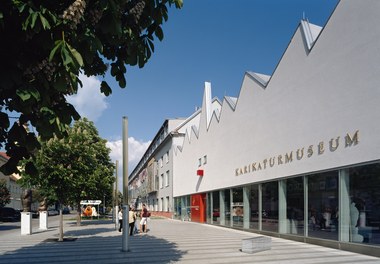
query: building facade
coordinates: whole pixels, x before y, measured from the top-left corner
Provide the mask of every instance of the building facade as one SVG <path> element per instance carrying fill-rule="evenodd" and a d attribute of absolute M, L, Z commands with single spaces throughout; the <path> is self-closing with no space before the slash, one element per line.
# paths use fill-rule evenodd
<path fill-rule="evenodd" d="M 380 70 L 380 35 L 379 18 L 380 1 L 372 0 L 361 1 L 345 0 L 339 2 L 324 28 L 311 24 L 305 20 L 301 21 L 272 76 L 251 72 L 245 74 L 238 98 L 225 97 L 219 108 L 213 108 L 210 85 L 206 83 L 202 106 L 198 115 L 186 121 L 195 123 L 182 131 L 186 136 L 181 145 L 175 146 L 173 183 L 174 209 L 176 218 L 236 228 L 259 233 L 380 256 L 380 132 Z"/>
<path fill-rule="evenodd" d="M 173 144 L 176 140 L 177 134 L 174 129 L 185 120 L 183 119 L 169 119 L 164 122 L 141 159 L 133 171 L 129 176 L 129 196 L 129 204 L 134 205 L 137 209 L 141 209 L 144 202 L 147 205 L 148 209 L 156 215 L 160 215 L 168 217 L 172 217 L 173 207 Z"/>

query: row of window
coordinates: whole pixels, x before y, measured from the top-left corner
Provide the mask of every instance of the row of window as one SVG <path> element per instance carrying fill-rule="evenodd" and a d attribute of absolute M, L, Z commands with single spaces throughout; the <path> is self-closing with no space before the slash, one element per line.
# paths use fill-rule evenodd
<path fill-rule="evenodd" d="M 159 167 L 162 168 L 163 166 L 163 161 L 164 159 L 166 164 L 169 163 L 169 151 L 167 151 L 164 155 L 164 156 L 159 159 Z"/>
<path fill-rule="evenodd" d="M 156 141 L 151 144 L 141 160 L 140 161 L 138 165 L 137 170 L 135 169 L 136 174 L 138 172 L 139 172 L 148 161 L 148 157 L 149 159 L 153 153 L 161 143 L 168 134 L 168 127 L 166 126 L 160 133 L 159 137 L 156 140 Z M 166 159 L 168 164 L 169 156 L 169 152 L 166 153 Z M 135 174 L 131 176 L 132 180 L 136 175 Z M 160 167 L 162 167 L 162 159 L 161 157 L 161 162 Z"/>
<path fill-rule="evenodd" d="M 202 163 L 202 158 L 199 158 L 198 161 L 198 167 L 201 167 L 203 165 L 201 164 L 206 165 L 207 163 L 207 155 L 204 155 L 203 157 L 203 161 Z"/>
<path fill-rule="evenodd" d="M 212 224 L 273 232 L 347 242 L 380 245 L 380 163 L 367 165 L 291 178 L 281 180 L 210 192 L 206 194 L 207 203 L 206 208 L 207 222 Z M 175 217 L 182 220 L 191 218 L 190 196 L 175 198 Z"/>
<path fill-rule="evenodd" d="M 169 212 L 171 211 L 170 198 L 171 197 L 167 196 L 159 199 L 154 199 L 148 200 L 148 201 L 147 205 L 150 211 L 154 211 Z"/>
<path fill-rule="evenodd" d="M 168 187 L 169 186 L 170 174 L 169 170 L 167 171 L 166 172 L 161 174 L 159 181 L 159 188 L 161 189 L 165 187 Z"/>

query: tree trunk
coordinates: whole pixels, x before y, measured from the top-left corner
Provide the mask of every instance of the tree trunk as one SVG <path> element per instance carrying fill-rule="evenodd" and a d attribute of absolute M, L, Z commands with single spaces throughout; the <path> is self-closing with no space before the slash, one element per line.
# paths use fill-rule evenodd
<path fill-rule="evenodd" d="M 63 241 L 64 234 L 63 231 L 63 221 L 62 206 L 60 206 L 59 213 L 59 240 L 57 241 Z"/>
<path fill-rule="evenodd" d="M 80 226 L 81 224 L 81 206 L 79 202 L 77 205 L 77 226 Z"/>

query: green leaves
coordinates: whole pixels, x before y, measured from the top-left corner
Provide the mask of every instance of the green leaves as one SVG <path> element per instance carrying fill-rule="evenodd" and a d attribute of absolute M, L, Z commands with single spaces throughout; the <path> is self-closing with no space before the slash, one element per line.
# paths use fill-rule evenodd
<path fill-rule="evenodd" d="M 126 68 L 122 62 L 120 61 L 118 61 L 114 63 L 111 63 L 111 75 L 114 76 L 119 83 L 119 85 L 121 88 L 125 88 L 126 86 L 126 80 L 124 76 L 125 72 L 126 72 Z"/>
<path fill-rule="evenodd" d="M 110 190 L 113 179 L 113 170 L 114 166 L 111 162 L 109 156 L 110 151 L 105 144 L 105 140 L 100 138 L 94 124 L 86 119 L 75 122 L 74 126 L 69 128 L 68 137 L 60 139 L 55 137 L 47 141 L 42 141 L 42 148 L 37 154 L 32 164 L 26 164 L 27 170 L 27 174 L 23 176 L 25 183 L 36 186 L 44 193 L 51 191 L 59 202 L 66 204 L 72 203 L 76 203 L 83 199 L 93 199 L 98 198 L 99 193 L 103 195 L 106 190 Z M 33 171 L 33 164 L 39 173 Z"/>
<path fill-rule="evenodd" d="M 37 99 L 35 100 L 40 100 L 40 95 L 39 91 L 32 87 L 30 87 L 26 89 L 20 89 L 16 91 L 16 94 L 20 97 L 22 101 L 26 101 L 32 98 Z"/>
<path fill-rule="evenodd" d="M 109 96 L 112 92 L 112 90 L 110 86 L 109 86 L 107 82 L 103 81 L 101 83 L 101 91 L 105 96 Z"/>
<path fill-rule="evenodd" d="M 183 0 L 174 0 L 174 1 L 176 8 L 180 9 L 181 8 L 183 7 Z"/>
<path fill-rule="evenodd" d="M 10 191 L 8 190 L 6 181 L 4 179 L 0 179 L 0 208 L 4 207 L 7 204 L 11 201 L 10 197 L 11 199 Z"/>
<path fill-rule="evenodd" d="M 121 88 L 126 87 L 126 65 L 144 67 L 154 52 L 154 39 L 162 41 L 165 36 L 161 26 L 168 18 L 168 7 L 173 5 L 177 8 L 181 8 L 183 4 L 182 0 L 117 1 L 113 0 L 106 1 L 100 0 L 86 1 L 87 5 L 85 12 L 77 19 L 78 23 L 72 23 L 67 19 L 63 19 L 63 14 L 68 8 L 66 1 L 33 1 L 13 0 L 4 2 L 4 7 L 0 8 L 0 24 L 1 46 L 4 51 L 2 55 L 3 68 L 0 72 L 0 124 L 3 129 L 0 133 L 0 146 L 5 148 L 13 156 L 8 167 L 10 171 L 16 168 L 19 160 L 29 157 L 33 146 L 25 141 L 25 135 L 16 130 L 9 137 L 9 126 L 8 110 L 23 115 L 23 122 L 36 128 L 37 134 L 45 140 L 55 135 L 61 137 L 66 134 L 67 126 L 80 117 L 73 107 L 67 103 L 66 96 L 76 93 L 80 83 L 79 72 L 89 76 L 106 76 L 108 69 Z M 100 91 L 107 96 L 112 93 L 112 89 L 104 80 L 100 85 Z"/>
<path fill-rule="evenodd" d="M 78 68 L 83 66 L 83 60 L 81 55 L 76 49 L 71 46 L 64 40 L 59 40 L 55 42 L 55 46 L 54 47 L 51 51 L 49 55 L 49 61 L 52 61 L 57 51 L 60 51 L 61 59 L 63 63 L 64 66 L 70 66 L 74 67 L 78 70 L 80 69 Z"/>
<path fill-rule="evenodd" d="M 159 26 L 158 25 L 155 31 L 155 34 L 160 41 L 162 41 L 164 36 L 163 33 L 162 28 Z"/>
<path fill-rule="evenodd" d="M 74 48 L 68 44 L 67 45 L 69 51 L 70 51 L 72 58 L 74 58 L 77 64 L 81 67 L 83 66 L 83 60 L 81 54 Z"/>
<path fill-rule="evenodd" d="M 2 112 L 0 112 L 0 127 L 4 129 L 7 129 L 9 127 L 10 123 L 8 117 L 8 115 Z"/>
<path fill-rule="evenodd" d="M 39 11 L 34 11 L 32 7 L 29 7 L 28 10 L 29 15 L 22 25 L 22 28 L 25 32 L 28 28 L 29 29 L 33 30 L 39 33 L 41 25 L 44 30 L 52 29 L 51 28 L 51 26 L 48 20 L 48 18 L 54 23 L 58 22 L 57 21 L 56 16 L 52 14 L 49 10 L 41 6 Z M 20 6 L 19 7 L 19 12 L 22 13 L 26 9 L 27 5 L 28 4 L 24 4 Z"/>

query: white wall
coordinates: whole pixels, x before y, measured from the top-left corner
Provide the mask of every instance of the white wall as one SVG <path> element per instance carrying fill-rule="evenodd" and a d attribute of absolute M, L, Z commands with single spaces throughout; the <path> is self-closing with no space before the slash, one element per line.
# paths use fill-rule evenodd
<path fill-rule="evenodd" d="M 245 75 L 235 112 L 224 101 L 219 122 L 215 117 L 207 131 L 205 118 L 202 113 L 198 139 L 192 136 L 190 142 L 184 141 L 182 152 L 177 152 L 175 165 L 174 196 L 178 196 L 278 178 L 323 170 L 380 159 L 379 149 L 380 145 L 380 103 L 380 32 L 378 10 L 380 10 L 380 1 L 372 0 L 360 1 L 348 0 L 341 1 L 311 50 L 307 50 L 301 30 L 298 28 L 266 88 Z M 294 161 L 253 172 L 249 172 L 236 176 L 236 169 L 272 157 L 292 152 Z M 305 151 L 312 144 L 315 152 L 310 158 L 305 157 L 298 161 L 295 156 L 297 149 L 304 147 Z M 358 130 L 359 144 L 349 147 L 344 147 L 344 138 L 348 132 L 352 136 Z M 207 154 L 207 164 L 203 166 L 205 177 L 197 177 L 198 159 Z M 328 148 L 329 140 L 340 137 L 340 145 L 333 153 Z M 320 156 L 316 153 L 319 142 L 324 142 L 326 150 Z M 205 103 L 201 111 L 205 113 Z"/>

